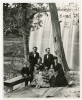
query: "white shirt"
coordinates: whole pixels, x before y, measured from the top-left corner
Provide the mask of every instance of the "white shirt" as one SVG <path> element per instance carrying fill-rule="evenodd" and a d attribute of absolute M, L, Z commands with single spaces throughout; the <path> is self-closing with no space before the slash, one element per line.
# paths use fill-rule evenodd
<path fill-rule="evenodd" d="M 34 52 L 34 57 L 36 57 L 36 54 Z"/>
<path fill-rule="evenodd" d="M 49 57 L 49 55 L 47 55 L 47 60 Z"/>

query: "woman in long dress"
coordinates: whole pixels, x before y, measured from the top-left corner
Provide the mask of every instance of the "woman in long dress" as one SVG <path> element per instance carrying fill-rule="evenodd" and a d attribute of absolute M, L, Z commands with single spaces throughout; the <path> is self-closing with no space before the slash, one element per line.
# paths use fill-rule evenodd
<path fill-rule="evenodd" d="M 35 64 L 33 76 L 34 76 L 33 79 L 33 80 L 31 84 L 31 85 L 35 85 L 37 88 L 44 87 L 49 87 L 49 81 L 48 70 L 46 66 L 42 63 L 42 59 L 43 58 L 39 57 L 37 63 L 38 64 Z"/>
<path fill-rule="evenodd" d="M 58 58 L 56 57 L 54 57 L 54 64 L 53 65 L 55 73 L 53 74 L 56 75 L 51 77 L 51 82 L 52 82 L 54 78 L 54 86 L 59 86 L 57 87 L 63 86 L 67 86 L 68 84 L 67 80 L 64 75 L 64 70 L 63 72 L 62 66 L 59 62 L 58 64 Z"/>

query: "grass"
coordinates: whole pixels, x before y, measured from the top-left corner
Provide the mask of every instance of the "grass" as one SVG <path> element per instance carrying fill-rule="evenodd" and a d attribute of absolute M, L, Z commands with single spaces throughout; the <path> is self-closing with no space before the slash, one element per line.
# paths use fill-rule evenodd
<path fill-rule="evenodd" d="M 12 78 L 16 77 L 21 74 L 21 71 L 17 69 L 14 68 L 15 66 L 13 68 L 11 64 L 6 64 L 8 65 L 4 64 L 4 81 Z"/>
<path fill-rule="evenodd" d="M 23 43 L 14 43 L 12 42 L 11 46 L 9 43 L 8 45 L 4 44 L 4 56 L 7 57 L 13 57 L 11 56 L 20 57 L 24 57 L 24 54 Z"/>
<path fill-rule="evenodd" d="M 5 37 L 4 40 L 4 80 L 7 80 L 15 77 L 21 74 L 21 70 L 23 65 L 22 66 L 22 62 L 24 61 L 24 54 L 23 43 L 22 38 L 12 38 L 8 37 L 10 38 Z"/>

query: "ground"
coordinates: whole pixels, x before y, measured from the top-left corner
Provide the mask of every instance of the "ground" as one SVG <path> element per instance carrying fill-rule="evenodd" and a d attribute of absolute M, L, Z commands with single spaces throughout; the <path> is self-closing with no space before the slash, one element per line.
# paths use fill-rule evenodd
<path fill-rule="evenodd" d="M 11 93 L 5 93 L 4 96 L 6 98 L 28 98 L 26 97 L 31 98 L 48 98 L 52 97 L 53 99 L 53 97 L 62 98 L 68 98 L 66 97 L 71 98 L 79 98 L 80 96 L 80 91 L 79 76 L 79 72 L 75 71 L 71 71 L 65 74 L 65 75 L 70 83 L 70 81 L 73 81 L 73 84 L 69 87 L 70 86 L 65 87 L 61 87 L 47 88 L 43 88 L 37 89 L 33 87 L 28 86 L 26 87 L 19 88 L 18 90 L 15 90 Z"/>

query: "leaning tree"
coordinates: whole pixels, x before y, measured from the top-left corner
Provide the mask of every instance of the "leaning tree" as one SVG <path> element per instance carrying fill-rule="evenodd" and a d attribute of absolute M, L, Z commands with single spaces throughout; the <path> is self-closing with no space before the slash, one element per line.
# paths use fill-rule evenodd
<path fill-rule="evenodd" d="M 53 33 L 53 37 L 54 47 L 55 53 L 57 56 L 59 60 L 63 66 L 63 67 L 65 71 L 69 70 L 69 69 L 66 59 L 64 50 L 63 45 L 62 39 L 61 36 L 60 23 L 59 22 L 58 15 L 57 8 L 55 3 L 49 3 L 49 7 L 51 16 L 52 27 Z"/>

